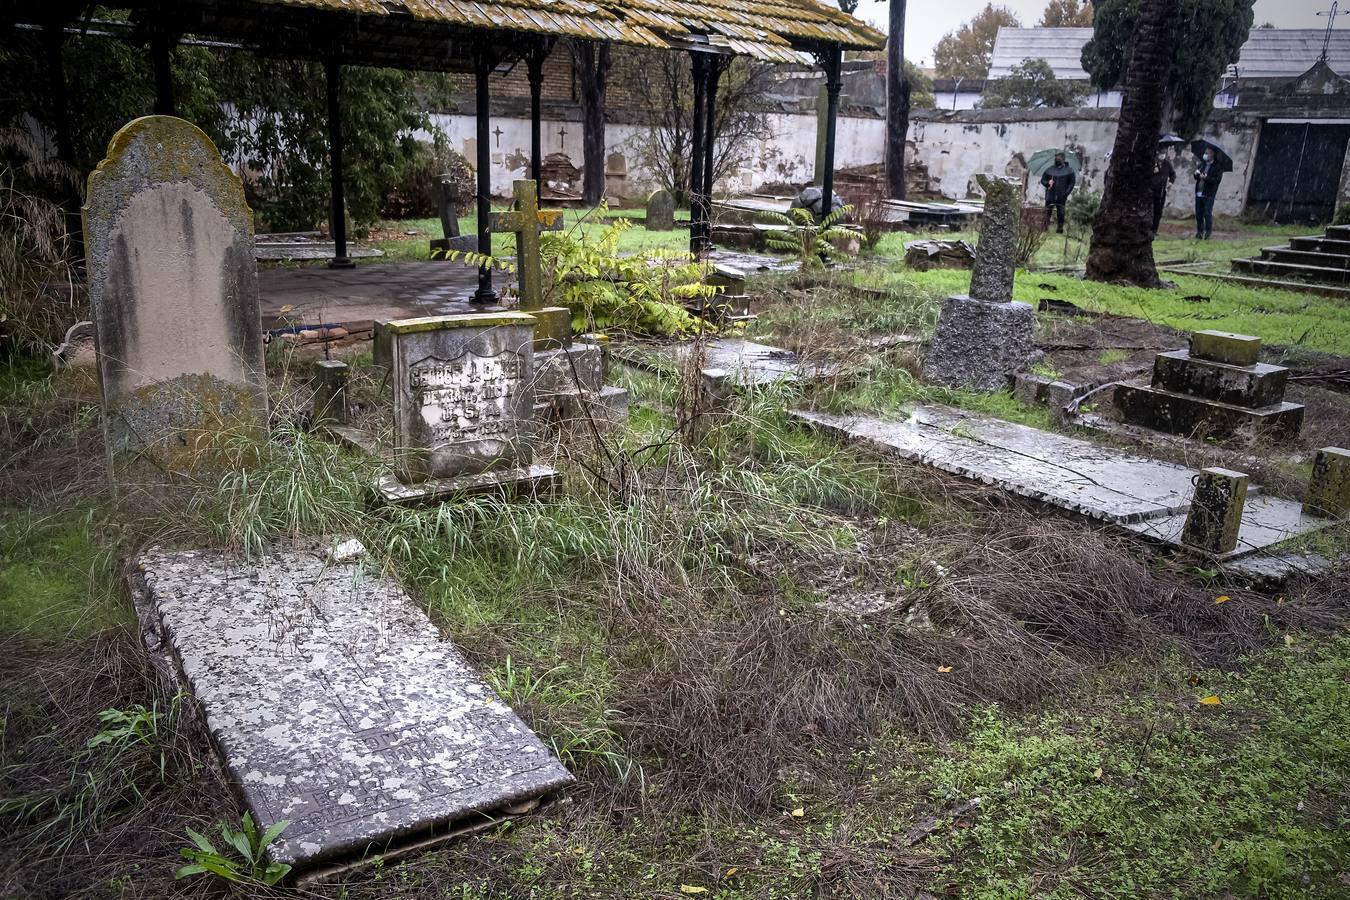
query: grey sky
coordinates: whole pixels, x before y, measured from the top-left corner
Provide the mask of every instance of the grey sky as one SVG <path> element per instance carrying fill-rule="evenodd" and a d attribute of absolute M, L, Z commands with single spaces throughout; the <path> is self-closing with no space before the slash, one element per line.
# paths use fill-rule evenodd
<path fill-rule="evenodd" d="M 906 27 L 906 56 L 922 66 L 931 66 L 935 44 L 946 33 L 955 29 L 978 13 L 989 0 L 944 0 L 939 4 L 923 0 L 909 0 Z M 1317 17 L 1316 12 L 1330 7 L 1332 0 L 1256 0 L 1255 8 L 1256 24 L 1270 23 L 1282 28 L 1324 28 L 1326 17 Z M 1005 6 L 1013 11 L 1025 26 L 1035 26 L 1044 10 L 1047 0 L 995 0 L 996 4 Z M 861 0 L 857 14 L 885 31 L 888 21 L 888 0 Z M 1337 28 L 1350 28 L 1350 14 L 1338 17 Z M 941 12 L 934 12 L 934 6 L 940 7 Z"/>

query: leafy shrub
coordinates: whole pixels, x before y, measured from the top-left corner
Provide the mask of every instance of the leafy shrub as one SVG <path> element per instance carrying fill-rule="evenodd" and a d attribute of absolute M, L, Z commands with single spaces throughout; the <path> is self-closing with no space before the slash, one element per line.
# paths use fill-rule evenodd
<path fill-rule="evenodd" d="M 210 874 L 234 884 L 275 885 L 291 871 L 291 865 L 267 861 L 266 850 L 288 825 L 287 821 L 277 822 L 260 835 L 249 813 L 245 813 L 242 819 L 242 829 L 236 830 L 223 822 L 218 825 L 219 831 L 228 848 L 233 850 L 238 859 L 218 851 L 208 838 L 190 828 L 185 830 L 195 846 L 181 849 L 180 854 L 190 862 L 176 871 L 175 877 L 179 879 L 201 874 Z"/>
<path fill-rule="evenodd" d="M 1335 225 L 1350 225 L 1350 204 L 1343 205 L 1336 209 L 1332 224 Z"/>
<path fill-rule="evenodd" d="M 68 238 L 64 210 L 43 194 L 69 191 L 76 178 L 74 172 L 58 161 L 48 160 L 31 136 L 19 130 L 0 130 L 0 356 L 40 354 L 59 341 L 64 329 L 75 320 L 75 306 L 70 288 L 71 273 L 67 261 Z"/>
<path fill-rule="evenodd" d="M 853 211 L 853 207 L 846 205 L 835 210 L 818 222 L 810 210 L 803 208 L 790 208 L 787 214 L 772 212 L 764 214 L 771 223 L 787 226 L 787 231 L 767 234 L 766 240 L 771 248 L 796 257 L 803 270 L 822 267 L 833 249 L 831 241 L 853 237 L 853 233 L 840 225 Z"/>
<path fill-rule="evenodd" d="M 617 248 L 621 235 L 634 225 L 630 219 L 618 219 L 593 239 L 578 228 L 568 232 L 545 232 L 541 242 L 544 265 L 544 289 L 547 303 L 566 306 L 572 310 L 574 331 L 617 328 L 650 335 L 675 335 L 693 332 L 707 325 L 690 313 L 679 301 L 711 297 L 718 290 L 703 283 L 706 267 L 688 254 L 655 252 L 620 257 Z"/>
<path fill-rule="evenodd" d="M 1071 196 L 1066 207 L 1066 215 L 1070 223 L 1078 228 L 1087 229 L 1091 227 L 1101 201 L 1101 194 L 1087 191 L 1075 191 Z"/>
<path fill-rule="evenodd" d="M 379 212 L 381 217 L 388 219 L 424 218 L 438 216 L 436 179 L 442 175 L 450 175 L 454 183 L 454 194 L 463 199 L 456 215 L 462 215 L 476 193 L 476 181 L 472 170 L 463 156 L 449 147 L 442 138 L 438 145 L 418 141 L 407 158 L 402 160 L 397 174 L 381 200 Z"/>
<path fill-rule="evenodd" d="M 879 180 L 859 196 L 856 206 L 857 212 L 855 219 L 861 230 L 861 246 L 868 251 L 874 251 L 886 229 L 887 222 L 885 205 L 887 197 L 885 188 Z"/>

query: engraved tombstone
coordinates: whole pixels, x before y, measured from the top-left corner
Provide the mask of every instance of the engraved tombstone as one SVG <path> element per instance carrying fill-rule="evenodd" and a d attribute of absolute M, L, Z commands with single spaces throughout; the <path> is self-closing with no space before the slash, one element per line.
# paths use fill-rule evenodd
<path fill-rule="evenodd" d="M 181 470 L 201 464 L 201 436 L 226 427 L 266 428 L 267 400 L 252 221 L 240 180 L 223 162 L 208 136 L 189 122 L 169 116 L 149 116 L 132 121 L 113 136 L 105 158 L 90 176 L 84 213 L 89 299 L 94 323 L 106 442 L 114 475 L 135 456 L 145 455 L 166 469 Z"/>
<path fill-rule="evenodd" d="M 969 295 L 949 296 L 944 302 L 924 365 L 924 378 L 931 382 L 981 391 L 996 391 L 1008 388 L 1012 375 L 1026 366 L 1034 351 L 1034 316 L 1030 305 L 1012 301 L 1018 225 L 1022 201 L 1019 184 L 1005 179 L 981 175 L 977 177 L 986 199 Z"/>
<path fill-rule="evenodd" d="M 672 231 L 675 227 L 675 201 L 672 193 L 664 189 L 659 189 L 650 195 L 647 202 L 645 227 L 649 231 Z"/>
<path fill-rule="evenodd" d="M 400 461 L 400 479 L 406 484 L 527 467 L 531 461 L 530 422 L 533 410 L 533 349 L 536 318 L 523 312 L 472 314 L 391 321 L 384 326 L 391 346 L 396 448 Z"/>

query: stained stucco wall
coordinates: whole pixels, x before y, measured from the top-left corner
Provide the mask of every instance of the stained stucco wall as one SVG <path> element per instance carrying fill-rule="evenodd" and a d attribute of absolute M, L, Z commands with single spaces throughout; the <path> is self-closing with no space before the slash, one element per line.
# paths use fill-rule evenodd
<path fill-rule="evenodd" d="M 928 167 L 932 189 L 950 199 L 976 195 L 976 174 L 1021 175 L 1035 151 L 1063 146 L 1077 151 L 1084 161 L 1083 187 L 1100 192 L 1115 134 L 1118 110 L 1078 109 L 1070 110 L 917 110 L 911 124 L 910 140 L 914 158 Z M 774 140 L 757 142 L 746 148 L 747 163 L 718 185 L 721 191 L 752 192 L 767 184 L 802 184 L 813 179 L 817 118 L 807 114 L 775 114 L 769 118 Z M 1205 134 L 1232 153 L 1236 169 L 1224 179 L 1215 209 L 1220 214 L 1239 215 L 1243 209 L 1259 131 L 1259 120 L 1217 110 Z M 655 178 L 639 164 L 634 141 L 643 126 L 611 123 L 606 131 L 611 194 L 639 198 L 654 187 Z M 493 121 L 493 190 L 499 194 L 509 193 L 512 180 L 524 176 L 529 150 L 529 121 L 522 118 L 496 117 Z M 879 118 L 842 116 L 839 120 L 835 164 L 841 168 L 882 163 L 885 125 Z M 583 157 L 580 122 L 547 121 L 543 127 L 544 153 L 565 152 L 577 166 Z M 472 161 L 476 155 L 475 122 L 470 115 L 437 115 L 434 122 L 448 134 L 452 145 Z M 1178 163 L 1178 182 L 1170 192 L 1170 208 L 1177 215 L 1193 210 L 1192 156 L 1186 151 Z M 1031 198 L 1039 198 L 1039 188 L 1032 188 Z"/>

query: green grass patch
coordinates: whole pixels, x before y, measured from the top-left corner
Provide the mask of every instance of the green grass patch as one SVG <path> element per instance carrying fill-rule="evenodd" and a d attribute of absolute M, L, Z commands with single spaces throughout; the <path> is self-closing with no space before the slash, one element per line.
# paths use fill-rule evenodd
<path fill-rule="evenodd" d="M 0 634 L 17 635 L 44 646 L 83 639 L 105 628 L 129 624 L 132 618 L 129 605 L 122 600 L 113 553 L 98 543 L 94 514 L 61 514 L 45 517 L 14 509 L 0 509 Z"/>
<path fill-rule="evenodd" d="M 929 779 L 937 802 L 981 798 L 971 827 L 944 830 L 936 845 L 946 864 L 940 881 L 961 886 L 963 897 L 1344 897 L 1341 874 L 1350 856 L 1346 800 L 1350 793 L 1350 639 L 1319 643 L 1291 638 L 1288 648 L 1263 654 L 1244 673 L 1187 672 L 1176 662 L 1129 694 L 1100 693 L 1087 711 L 1013 720 L 989 708 L 975 717 L 972 734 L 924 772 L 896 771 L 889 777 Z"/>

